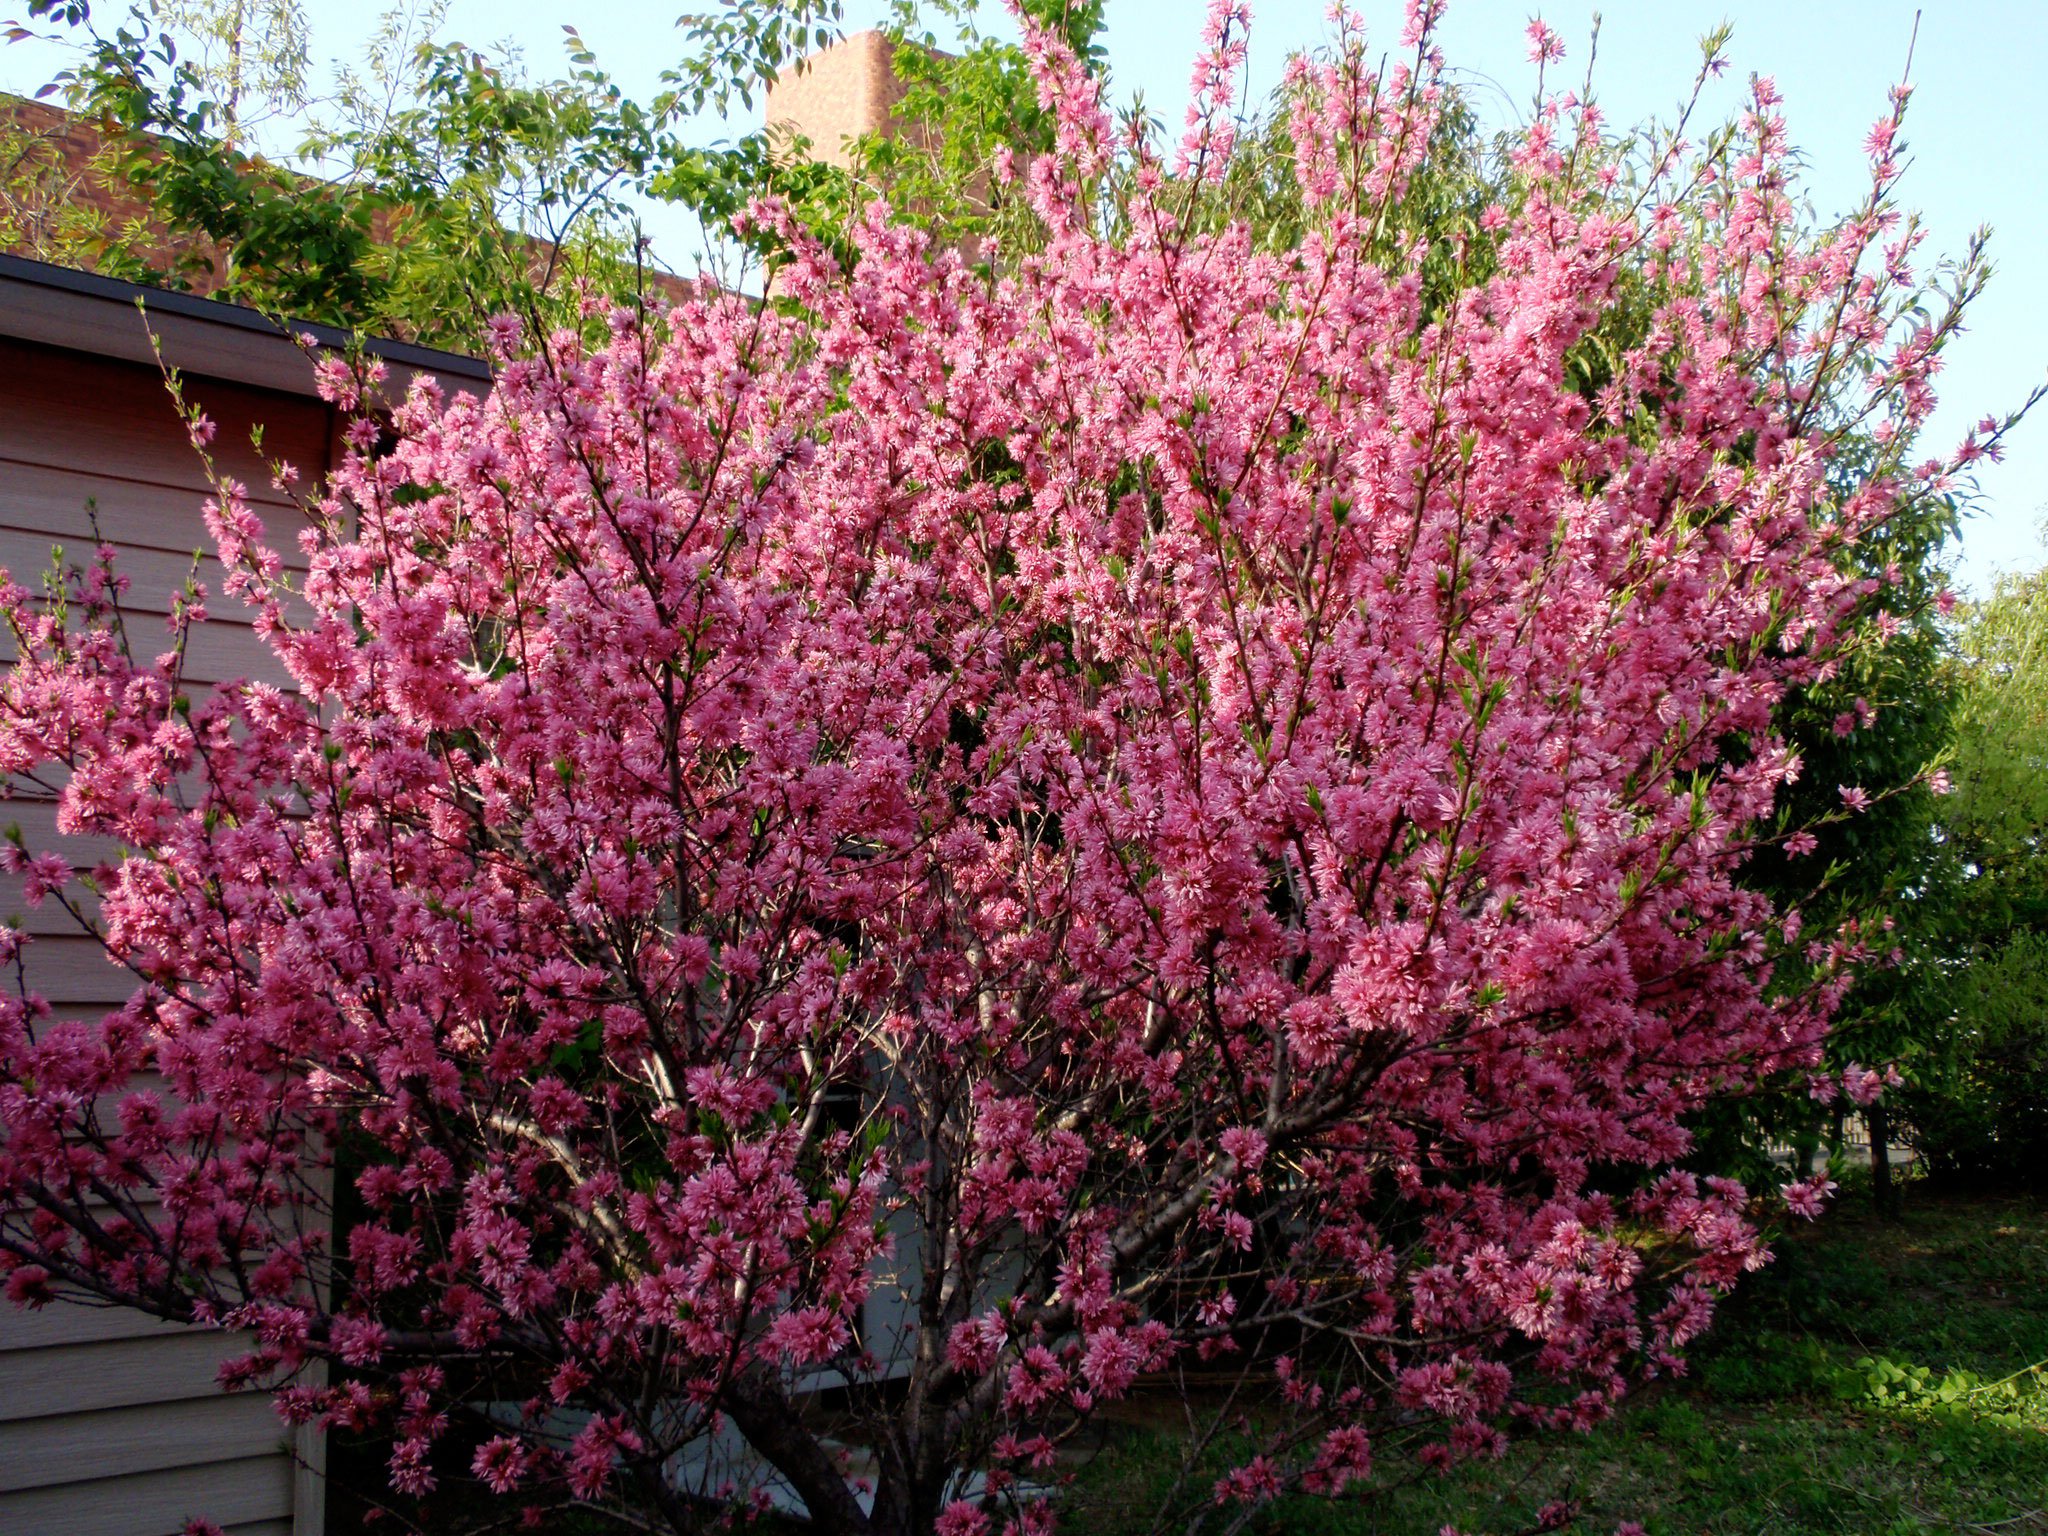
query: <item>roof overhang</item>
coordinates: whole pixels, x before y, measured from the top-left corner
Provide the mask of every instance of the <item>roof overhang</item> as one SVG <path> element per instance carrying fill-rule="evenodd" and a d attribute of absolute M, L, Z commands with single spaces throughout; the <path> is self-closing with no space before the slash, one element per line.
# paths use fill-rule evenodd
<path fill-rule="evenodd" d="M 352 345 L 386 363 L 394 387 L 401 392 L 415 375 L 432 374 L 448 389 L 480 394 L 491 388 L 491 367 L 479 359 L 386 339 L 357 337 L 331 326 L 292 322 L 290 332 L 255 310 L 219 301 L 136 284 L 0 253 L 0 335 L 155 366 L 159 344 L 163 361 L 183 372 L 310 398 L 316 394 L 312 358 L 293 336 L 311 336 L 317 349 L 346 353 Z"/>

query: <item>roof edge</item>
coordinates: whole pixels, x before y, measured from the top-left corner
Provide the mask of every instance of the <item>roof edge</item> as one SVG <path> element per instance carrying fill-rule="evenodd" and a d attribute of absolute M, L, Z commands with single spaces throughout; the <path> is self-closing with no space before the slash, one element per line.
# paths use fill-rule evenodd
<path fill-rule="evenodd" d="M 287 329 L 256 310 L 219 300 L 147 286 L 9 254 L 0 254 L 0 334 L 128 361 L 154 362 L 159 341 L 166 361 L 186 372 L 302 395 L 316 394 L 312 366 L 294 337 L 309 334 L 321 349 L 344 352 L 354 346 L 391 366 L 401 385 L 413 375 L 431 374 L 455 388 L 475 393 L 489 390 L 493 370 L 481 359 L 388 338 L 361 336 L 333 326 L 293 321 Z"/>

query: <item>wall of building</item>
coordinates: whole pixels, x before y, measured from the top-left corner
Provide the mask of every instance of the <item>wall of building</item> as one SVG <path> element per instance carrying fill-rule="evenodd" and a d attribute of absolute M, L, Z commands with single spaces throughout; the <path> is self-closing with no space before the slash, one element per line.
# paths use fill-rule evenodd
<path fill-rule="evenodd" d="M 264 1394 L 223 1394 L 214 1379 L 221 1358 L 238 1352 L 233 1340 L 120 1311 L 59 1304 L 31 1313 L 0 1304 L 0 1532 L 34 1536 L 173 1536 L 191 1516 L 212 1519 L 233 1536 L 319 1536 L 318 1480 L 296 1462 L 282 1424 Z M 159 374 L 146 365 L 0 337 L 0 565 L 25 584 L 49 567 L 54 543 L 71 563 L 91 558 L 94 518 L 134 583 L 125 601 L 129 631 L 138 652 L 162 634 L 170 597 L 184 585 L 195 549 L 211 546 L 199 511 L 209 489 Z M 249 486 L 260 511 L 284 530 L 299 519 L 289 501 L 271 489 L 265 457 L 288 458 L 312 482 L 327 468 L 333 428 L 327 407 L 315 400 L 195 376 L 186 387 L 220 426 L 214 446 L 222 467 Z M 36 936 L 25 951 L 28 985 L 51 1000 L 58 1017 L 93 1018 L 129 996 L 134 981 L 52 905 L 26 910 L 13 879 L 0 877 L 0 915 L 17 919 Z M 219 596 L 218 565 L 201 560 L 212 615 L 191 646 L 191 677 L 200 685 L 240 676 L 288 680 L 232 604 Z M 18 822 L 32 848 L 66 847 L 81 869 L 107 855 L 90 840 L 55 838 L 55 807 L 46 797 L 14 792 L 0 808 L 0 823 Z M 263 425 L 263 455 L 250 446 L 250 428 Z"/>
<path fill-rule="evenodd" d="M 881 32 L 867 31 L 851 35 L 836 44 L 807 56 L 800 64 L 784 71 L 767 92 L 766 119 L 770 135 L 795 134 L 809 140 L 811 157 L 844 168 L 851 164 L 846 149 L 848 141 L 867 133 L 887 130 L 893 109 L 905 92 L 892 70 L 894 44 Z"/>

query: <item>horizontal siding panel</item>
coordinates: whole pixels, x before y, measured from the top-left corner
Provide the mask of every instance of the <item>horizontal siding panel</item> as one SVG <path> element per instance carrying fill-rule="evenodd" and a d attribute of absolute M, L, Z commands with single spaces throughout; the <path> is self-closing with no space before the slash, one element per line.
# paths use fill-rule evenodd
<path fill-rule="evenodd" d="M 194 1331 L 184 1325 L 165 1322 L 133 1309 L 57 1302 L 35 1311 L 0 1305 L 0 1357 L 14 1351 L 37 1351 L 74 1345 L 145 1339 L 177 1340 L 191 1336 Z M 230 1337 L 211 1335 L 217 1353 L 233 1347 Z M 14 1362 L 0 1358 L 0 1373 L 8 1369 Z"/>
<path fill-rule="evenodd" d="M 30 852 L 62 851 L 70 857 L 74 869 L 90 869 L 103 862 L 118 862 L 123 846 L 117 839 L 100 835 L 60 834 L 57 829 L 58 809 L 56 802 L 46 799 L 8 798 L 0 801 L 0 828 L 18 827 Z M 0 880 L 0 887 L 14 893 L 10 900 L 20 903 L 18 879 Z"/>
<path fill-rule="evenodd" d="M 182 682 L 193 689 L 234 679 L 270 684 L 293 691 L 297 685 L 271 648 L 259 640 L 251 626 L 220 616 L 193 627 L 188 638 L 181 675 Z M 138 661 L 147 664 L 172 647 L 169 632 L 154 621 L 142 618 L 130 625 L 131 646 Z"/>
<path fill-rule="evenodd" d="M 142 984 L 130 969 L 114 962 L 98 942 L 82 937 L 52 937 L 43 938 L 22 951 L 29 989 L 56 1003 L 114 1005 L 126 1001 Z"/>
<path fill-rule="evenodd" d="M 60 804 L 54 797 L 0 794 L 0 831 L 17 828 L 30 853 L 59 852 L 68 856 L 74 871 L 89 871 L 103 864 L 119 864 L 129 846 L 117 837 L 96 833 L 61 833 L 58 827 Z M 51 898 L 34 908 L 23 898 L 19 876 L 0 876 L 0 920 L 19 917 L 25 931 L 75 932 Z M 84 909 L 97 910 L 91 891 L 72 887 L 65 894 Z M 184 788 L 189 802 L 196 802 L 204 786 L 189 781 Z"/>
<path fill-rule="evenodd" d="M 288 671 L 269 646 L 258 640 L 250 624 L 236 622 L 222 615 L 193 626 L 187 639 L 181 680 L 192 689 L 233 679 L 270 683 L 288 690 L 296 687 Z M 162 618 L 138 613 L 127 621 L 130 651 L 139 667 L 152 667 L 157 657 L 172 650 L 172 638 Z M 16 660 L 17 650 L 12 634 L 0 633 L 0 668 Z"/>
<path fill-rule="evenodd" d="M 206 593 L 211 623 L 250 623 L 255 614 L 240 598 L 226 595 L 226 568 L 212 554 L 201 559 L 195 572 L 191 554 L 118 547 L 114 570 L 131 583 L 120 602 L 133 644 L 165 632 L 162 619 L 171 612 L 173 599 L 184 593 L 188 577 L 194 577 Z M 39 591 L 42 576 L 52 568 L 53 548 L 60 551 L 65 570 L 84 569 L 97 563 L 90 542 L 53 540 L 47 536 L 0 525 L 0 564 L 20 585 Z M 311 617 L 311 608 L 295 595 L 285 602 L 290 622 L 305 624 Z"/>
<path fill-rule="evenodd" d="M 155 1473 L 100 1478 L 90 1482 L 0 1494 L 0 1531 L 31 1536 L 176 1536 L 189 1518 L 207 1518 L 224 1525 L 290 1518 L 293 1464 L 281 1453 Z M 110 1456 L 104 1465 L 119 1465 Z"/>
<path fill-rule="evenodd" d="M 136 1221 L 155 1231 L 169 1228 L 173 1221 L 164 1210 L 164 1203 L 150 1190 L 131 1189 L 127 1194 Z M 66 1198 L 75 1204 L 80 1204 L 96 1217 L 107 1217 L 114 1211 L 101 1193 L 66 1190 Z M 196 1325 L 177 1325 L 148 1333 L 139 1333 L 138 1337 L 161 1337 L 165 1339 L 177 1339 L 189 1333 L 205 1333 L 216 1340 L 234 1336 L 211 1329 L 202 1329 Z M 119 1109 L 119 1097 L 103 1093 L 98 1101 L 102 1107 L 100 1125 L 112 1127 Z M 38 1317 L 70 1304 L 70 1300 L 58 1300 L 41 1313 L 24 1313 L 11 1306 L 6 1310 L 13 1317 Z M 3 1348 L 31 1348 L 28 1343 L 17 1344 L 9 1340 Z M 0 1339 L 13 1339 L 8 1327 L 0 1327 Z M 223 1343 L 220 1354 L 224 1357 L 234 1353 Z M 95 1311 L 93 1303 L 84 1303 L 84 1311 Z M 119 1329 L 108 1329 L 113 1337 L 119 1337 Z M 57 1282 L 60 1291 L 64 1282 Z"/>
<path fill-rule="evenodd" d="M 211 1519 L 238 1536 L 294 1536 L 294 1477 L 288 1438 L 266 1395 L 219 1393 L 217 1364 L 241 1347 L 237 1337 L 172 1325 L 126 1309 L 56 1304 L 32 1313 L 0 1307 L 0 1536 L 174 1536 L 191 1517 Z M 183 674 L 194 699 L 230 677 L 290 686 L 289 676 L 256 636 L 239 601 L 227 597 L 201 510 L 213 487 L 155 368 L 0 338 L 0 564 L 29 586 L 49 567 L 53 544 L 65 546 L 65 565 L 89 564 L 100 537 L 117 546 L 116 569 L 132 583 L 122 602 L 132 645 L 145 662 L 169 646 L 163 618 L 202 550 L 198 575 L 216 615 L 191 633 Z M 187 396 L 217 423 L 212 449 L 218 471 L 243 483 L 289 568 L 304 569 L 297 541 L 306 519 L 290 494 L 270 484 L 272 459 L 292 462 L 303 493 L 316 491 L 326 466 L 333 417 L 323 404 L 196 376 L 186 379 Z M 28 913 L 12 879 L 0 881 L 0 916 L 18 917 L 38 938 L 26 953 L 29 985 L 51 999 L 59 1016 L 91 1018 L 125 1001 L 139 983 L 51 904 Z M 118 852 L 110 839 L 56 839 L 53 804 L 32 794 L 0 804 L 0 823 L 19 821 L 31 845 L 63 852 L 85 867 Z M 263 422 L 261 449 L 250 444 L 250 427 Z"/>
<path fill-rule="evenodd" d="M 69 1004 L 54 1001 L 50 1006 L 48 1018 L 53 1021 L 75 1021 L 96 1022 L 103 1020 L 109 1010 L 94 1004 Z M 154 1074 L 150 1074 L 150 1081 L 160 1086 L 162 1080 Z M 5 1329 L 0 1327 L 0 1336 L 4 1336 Z"/>
<path fill-rule="evenodd" d="M 20 464 L 70 469 L 204 495 L 212 491 L 199 455 L 193 448 L 163 380 L 155 370 L 0 338 L 0 458 Z M 323 404 L 291 400 L 217 381 L 190 379 L 186 387 L 188 400 L 202 407 L 217 425 L 211 449 L 218 471 L 255 489 L 270 485 L 272 459 L 295 464 L 302 478 L 319 476 L 327 459 L 329 416 Z M 251 428 L 262 424 L 262 453 L 251 447 Z"/>
<path fill-rule="evenodd" d="M 139 1405 L 221 1397 L 217 1371 L 222 1360 L 239 1354 L 247 1346 L 236 1337 L 210 1331 L 180 1328 L 166 1331 L 160 1325 L 159 1334 L 143 1346 L 130 1339 L 39 1348 L 16 1348 L 0 1355 L 0 1422 L 36 1419 Z M 12 1437 L 12 1430 L 0 1430 L 0 1442 Z"/>
<path fill-rule="evenodd" d="M 62 763 L 46 763 L 32 774 L 21 774 L 0 782 L 0 806 L 17 805 L 56 804 L 72 776 L 70 769 Z M 187 806 L 198 803 L 206 790 L 206 770 L 202 767 L 193 767 L 181 774 L 162 791 L 175 804 L 181 796 Z"/>
<path fill-rule="evenodd" d="M 0 921 L 15 927 L 32 938 L 78 936 L 81 931 L 75 918 L 62 907 L 48 900 L 36 907 L 29 907 L 21 896 L 17 877 L 0 876 Z M 97 918 L 98 898 L 81 888 L 75 888 L 70 892 L 73 902 L 89 917 Z M 0 828 L 18 819 L 13 807 L 0 803 Z"/>
<path fill-rule="evenodd" d="M 9 1423 L 0 1435 L 0 1490 L 12 1492 L 91 1480 L 112 1465 L 132 1474 L 185 1467 L 197 1460 L 233 1460 L 272 1453 L 283 1456 L 289 1431 L 278 1418 L 268 1394 L 216 1394 L 211 1397 Z"/>
<path fill-rule="evenodd" d="M 95 545 L 94 531 L 120 548 L 189 559 L 195 550 L 212 553 L 215 545 L 204 523 L 203 506 L 212 489 L 197 491 L 118 479 L 76 468 L 15 462 L 0 468 L 0 525 L 35 540 L 35 556 L 26 573 L 31 575 L 48 565 L 48 545 L 59 542 L 78 557 L 88 555 Z M 301 568 L 305 563 L 296 535 L 307 522 L 297 503 L 266 486 L 249 486 L 249 506 L 262 518 L 270 541 L 288 568 Z M 309 491 L 315 484 L 309 476 L 301 485 Z"/>

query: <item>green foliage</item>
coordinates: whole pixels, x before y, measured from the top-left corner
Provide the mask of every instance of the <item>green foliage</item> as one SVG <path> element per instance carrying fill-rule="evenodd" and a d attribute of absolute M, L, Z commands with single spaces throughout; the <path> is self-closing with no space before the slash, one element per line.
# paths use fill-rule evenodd
<path fill-rule="evenodd" d="M 1860 1394 L 1878 1411 L 1957 1424 L 1977 1423 L 2023 1431 L 2048 1421 L 2048 1365 L 2036 1363 L 1990 1381 L 1969 1370 L 1953 1369 L 1938 1373 L 1931 1367 L 1898 1362 L 1888 1357 L 1859 1357 L 1845 1383 L 1847 1391 Z"/>
<path fill-rule="evenodd" d="M 868 136 L 852 145 L 856 190 L 886 192 L 897 215 L 985 259 L 1033 250 L 1042 233 L 1018 188 L 1003 186 L 994 172 L 999 152 L 1006 152 L 1020 176 L 1033 158 L 1054 148 L 1053 120 L 1041 107 L 1023 50 L 981 32 L 982 0 L 895 0 L 887 30 L 897 44 L 892 63 L 903 90 L 891 132 Z M 1470 105 L 1453 91 L 1443 105 L 1433 144 L 1408 189 L 1371 232 L 1387 256 L 1419 239 L 1427 253 L 1423 278 L 1432 297 L 1484 279 L 1492 243 L 1472 238 L 1468 249 L 1455 236 L 1477 236 L 1480 216 L 1510 182 L 1500 144 L 1484 134 Z M 1235 152 L 1220 182 L 1180 180 L 1181 226 L 1190 235 L 1242 223 L 1262 250 L 1296 250 L 1308 222 L 1296 173 L 1288 117 L 1292 101 L 1284 88 L 1240 125 Z M 1104 0 L 1026 0 L 1024 12 L 1054 31 L 1097 74 L 1107 70 Z M 1133 173 L 1128 162 L 1111 165 L 1096 205 L 1105 219 L 1118 218 L 1115 180 Z M 1126 122 L 1161 127 L 1140 98 L 1125 108 Z M 812 202 L 806 206 L 827 216 L 812 227 L 825 228 L 844 208 Z M 936 23 L 951 23 L 952 36 L 943 38 Z"/>
<path fill-rule="evenodd" d="M 569 72 L 548 84 L 529 83 L 510 61 L 425 37 L 439 13 L 393 12 L 333 102 L 307 103 L 302 64 L 242 65 L 224 76 L 218 58 L 304 49 L 269 31 L 281 8 L 185 0 L 98 31 L 85 7 L 38 7 L 78 28 L 79 61 L 52 84 L 101 129 L 106 145 L 92 174 L 131 191 L 149 211 L 141 227 L 77 228 L 51 255 L 134 281 L 204 291 L 272 313 L 476 351 L 489 314 L 509 308 L 547 325 L 575 318 L 578 278 L 615 291 L 633 286 L 631 228 L 616 193 L 648 163 L 653 124 L 572 42 Z M 246 123 L 272 114 L 297 127 L 302 142 L 284 161 L 268 157 L 247 142 Z"/>
<path fill-rule="evenodd" d="M 801 203 L 814 230 L 841 229 L 862 196 L 885 192 L 900 218 L 976 252 L 994 236 L 1009 250 L 1030 248 L 1034 222 L 1022 200 L 993 173 L 999 151 L 1009 151 L 1019 169 L 1053 146 L 1053 120 L 1041 107 L 1023 50 L 980 31 L 981 0 L 894 0 L 885 30 L 895 43 L 891 65 L 902 89 L 890 131 L 870 134 L 846 146 L 855 164 L 842 201 Z M 1101 36 L 1105 0 L 1027 0 L 1024 11 L 1055 30 L 1096 71 L 1107 67 Z M 803 146 L 777 146 L 786 157 Z"/>
<path fill-rule="evenodd" d="M 750 109 L 782 73 L 802 70 L 804 56 L 836 41 L 842 0 L 720 0 L 717 11 L 684 15 L 678 22 L 686 43 L 681 62 L 661 75 L 664 89 L 651 104 L 651 123 L 656 130 L 635 184 L 652 198 L 689 207 L 719 239 L 730 240 L 731 220 L 756 198 L 775 197 L 788 204 L 797 220 L 843 250 L 843 235 L 858 204 L 846 173 L 808 157 L 809 144 L 762 130 L 704 145 L 685 143 L 674 128 L 680 119 L 708 110 L 723 118 L 736 103 Z M 776 240 L 765 231 L 751 230 L 734 243 L 763 260 L 776 254 Z"/>
<path fill-rule="evenodd" d="M 692 114 L 709 107 L 724 117 L 736 100 L 749 108 L 782 69 L 835 40 L 842 13 L 841 0 L 718 0 L 718 10 L 684 15 L 676 23 L 685 40 L 681 63 L 662 75 L 669 92 L 654 104 L 663 117 L 678 109 Z"/>
<path fill-rule="evenodd" d="M 1989 599 L 1962 611 L 1944 683 L 1953 701 L 1953 794 L 1940 806 L 1940 841 L 1957 874 L 1945 897 L 1951 916 L 1942 989 L 1942 1025 L 1899 1102 L 1914 1141 L 1933 1172 L 1950 1181 L 2048 1186 L 2048 856 L 2048 734 L 2048 572 L 2002 579 Z"/>
<path fill-rule="evenodd" d="M 369 204 L 347 187 L 307 179 L 233 146 L 229 135 L 234 123 L 197 68 L 180 59 L 175 39 L 136 23 L 95 41 L 88 59 L 70 77 L 74 107 L 112 127 L 99 170 L 133 189 L 151 210 L 150 224 L 177 237 L 136 242 L 124 231 L 110 232 L 92 264 L 112 276 L 175 287 L 207 286 L 226 298 L 253 302 L 302 319 L 334 322 L 374 311 L 374 285 L 364 263 L 372 242 Z"/>
<path fill-rule="evenodd" d="M 1956 981 L 1954 1025 L 1935 1065 L 1903 1098 L 1918 1146 L 1933 1173 L 1954 1182 L 1993 1182 L 2048 1190 L 2048 933 L 2022 926 L 1990 944 Z"/>
<path fill-rule="evenodd" d="M 104 220 L 85 199 L 78 196 L 77 179 L 54 144 L 37 133 L 11 126 L 0 128 L 0 248 L 35 259 L 62 264 L 94 239 Z"/>
<path fill-rule="evenodd" d="M 1971 867 L 1979 920 L 2048 929 L 2048 568 L 2025 575 L 2002 577 L 1989 599 L 1964 611 L 1958 642 L 1961 697 L 1955 754 L 1956 791 L 1943 819 Z"/>
<path fill-rule="evenodd" d="M 309 26 L 300 0 L 150 0 L 145 12 L 165 31 L 186 36 L 193 45 L 190 58 L 194 77 L 220 106 L 221 120 L 229 141 L 238 141 L 247 122 L 247 107 L 290 111 L 304 106 L 309 100 L 311 64 Z"/>

